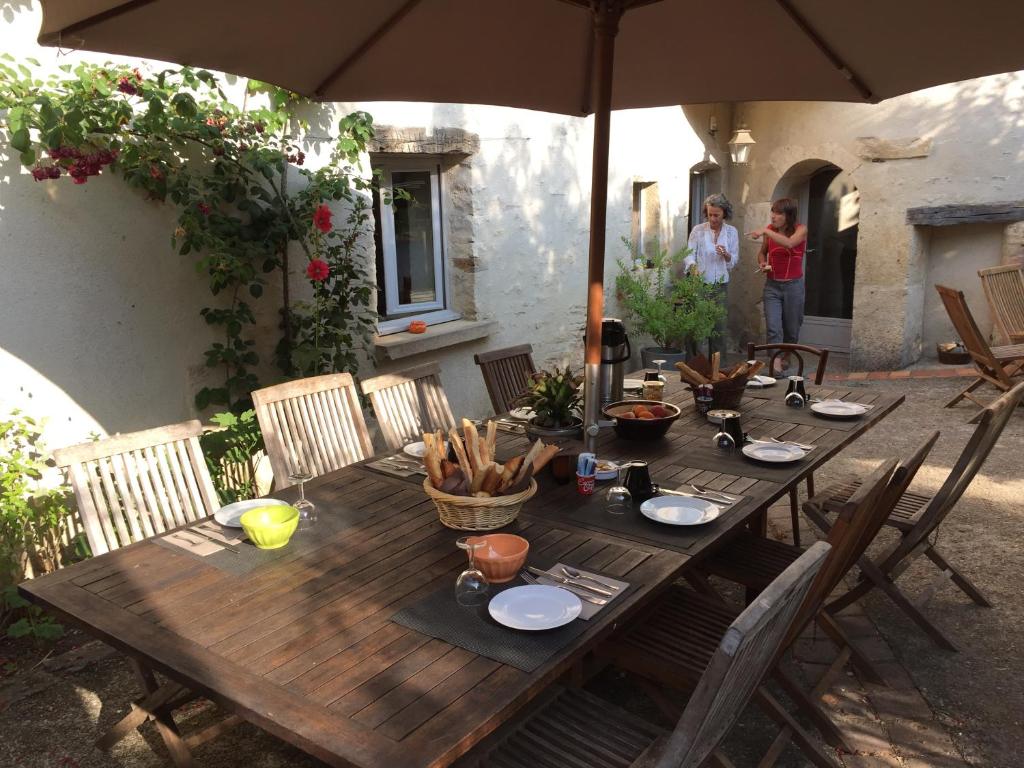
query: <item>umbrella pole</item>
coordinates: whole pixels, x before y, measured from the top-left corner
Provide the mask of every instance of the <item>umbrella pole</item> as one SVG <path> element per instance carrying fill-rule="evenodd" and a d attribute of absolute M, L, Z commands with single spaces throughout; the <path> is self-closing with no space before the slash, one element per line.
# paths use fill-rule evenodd
<path fill-rule="evenodd" d="M 584 445 L 586 451 L 595 451 L 600 407 L 601 328 L 603 312 L 604 278 L 611 96 L 615 38 L 622 13 L 621 3 L 610 0 L 603 0 L 592 7 L 594 38 L 592 69 L 595 101 L 589 253 L 588 288 L 584 378 Z"/>

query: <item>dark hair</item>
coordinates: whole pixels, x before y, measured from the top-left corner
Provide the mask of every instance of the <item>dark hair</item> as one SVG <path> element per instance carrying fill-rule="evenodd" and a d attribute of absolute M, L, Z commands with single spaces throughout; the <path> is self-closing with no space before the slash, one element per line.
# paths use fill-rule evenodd
<path fill-rule="evenodd" d="M 796 219 L 798 211 L 798 206 L 797 201 L 791 198 L 780 198 L 772 203 L 771 212 L 785 215 L 785 223 L 782 229 L 782 234 L 789 236 L 794 234 L 796 227 Z"/>
<path fill-rule="evenodd" d="M 703 202 L 702 207 L 702 212 L 705 217 L 707 216 L 707 209 L 709 206 L 721 208 L 723 211 L 723 219 L 727 220 L 731 218 L 733 211 L 732 206 L 724 194 L 718 193 L 714 193 L 707 196 Z"/>

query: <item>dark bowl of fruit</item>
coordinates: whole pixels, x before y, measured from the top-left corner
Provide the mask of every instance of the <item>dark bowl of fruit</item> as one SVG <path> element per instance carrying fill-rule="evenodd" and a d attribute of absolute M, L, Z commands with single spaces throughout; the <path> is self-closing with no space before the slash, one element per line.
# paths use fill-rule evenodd
<path fill-rule="evenodd" d="M 610 403 L 601 410 L 606 418 L 614 420 L 616 433 L 621 438 L 635 440 L 655 440 L 664 436 L 681 412 L 678 407 L 669 403 L 650 400 L 628 400 Z"/>

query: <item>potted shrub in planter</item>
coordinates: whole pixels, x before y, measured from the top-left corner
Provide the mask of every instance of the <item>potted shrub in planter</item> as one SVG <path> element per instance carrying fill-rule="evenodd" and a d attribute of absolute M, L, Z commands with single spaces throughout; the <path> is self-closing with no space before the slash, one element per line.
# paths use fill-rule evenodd
<path fill-rule="evenodd" d="M 555 438 L 581 438 L 582 420 L 580 416 L 582 401 L 580 386 L 583 377 L 573 375 L 568 365 L 563 372 L 557 368 L 552 372 L 541 370 L 531 375 L 527 393 L 516 401 L 517 406 L 531 408 L 535 414 L 526 424 L 526 434 L 532 440 L 541 439 L 546 441 Z"/>
<path fill-rule="evenodd" d="M 637 269 L 618 258 L 619 273 L 616 278 L 616 289 L 619 302 L 633 326 L 633 330 L 652 339 L 657 346 L 640 348 L 644 368 L 652 368 L 654 359 L 664 359 L 669 370 L 676 361 L 685 361 L 687 357 L 684 346 L 689 338 L 702 341 L 714 334 L 716 324 L 726 311 L 714 300 L 714 287 L 695 274 L 673 277 L 673 268 L 680 265 L 688 250 L 683 249 L 671 255 L 654 242 L 654 252 L 649 259 L 650 268 Z M 623 241 L 631 248 L 629 240 Z"/>

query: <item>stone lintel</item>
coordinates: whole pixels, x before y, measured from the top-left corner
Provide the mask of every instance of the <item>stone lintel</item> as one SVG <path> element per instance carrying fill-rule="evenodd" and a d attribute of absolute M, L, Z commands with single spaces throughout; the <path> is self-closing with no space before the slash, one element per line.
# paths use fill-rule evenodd
<path fill-rule="evenodd" d="M 910 225 L 923 226 L 948 226 L 962 224 L 974 224 L 1007 223 L 1024 221 L 1024 201 L 981 204 L 958 204 L 909 208 L 906 213 L 906 223 Z"/>
<path fill-rule="evenodd" d="M 886 139 L 875 137 L 857 137 L 856 142 L 856 153 L 860 158 L 872 162 L 883 162 L 893 160 L 920 158 L 929 156 L 932 148 L 932 140 L 918 137 L 894 139 Z"/>
<path fill-rule="evenodd" d="M 457 128 L 437 128 L 429 133 L 424 127 L 412 127 L 402 128 L 391 126 L 374 126 L 375 136 L 368 143 L 368 152 L 375 153 L 449 155 L 467 156 L 479 152 L 479 138 L 476 134 Z"/>

